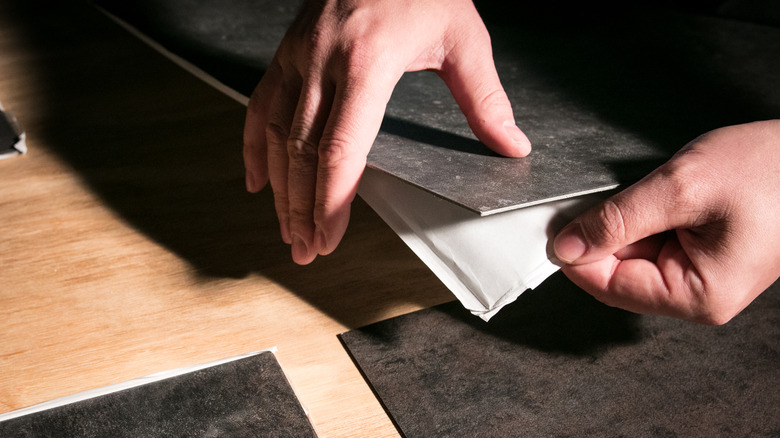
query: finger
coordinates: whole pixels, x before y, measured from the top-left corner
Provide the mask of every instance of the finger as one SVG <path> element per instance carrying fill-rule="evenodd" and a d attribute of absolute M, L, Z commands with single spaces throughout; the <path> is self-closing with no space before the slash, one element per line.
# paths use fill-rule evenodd
<path fill-rule="evenodd" d="M 580 265 L 567 265 L 562 268 L 567 277 L 584 290 L 600 301 L 608 305 L 641 314 L 658 314 L 664 306 L 658 302 L 661 295 L 655 292 L 663 289 L 663 282 L 660 277 L 657 267 L 651 261 L 640 259 L 618 260 L 614 255 L 591 263 Z"/>
<path fill-rule="evenodd" d="M 556 256 L 566 263 L 584 264 L 604 258 L 629 245 L 651 235 L 678 228 L 689 228 L 695 226 L 708 218 L 708 211 L 714 204 L 706 198 L 707 194 L 697 190 L 695 182 L 683 180 L 677 177 L 676 164 L 670 162 L 660 168 L 641 181 L 586 212 L 564 228 L 555 238 L 554 245 Z"/>
<path fill-rule="evenodd" d="M 283 241 L 288 244 L 292 242 L 289 225 L 288 162 L 287 142 L 300 93 L 300 78 L 295 75 L 287 75 L 284 79 L 275 99 L 272 103 L 266 130 L 268 165 L 268 175 L 274 194 L 274 202 L 280 226 L 280 231 Z"/>
<path fill-rule="evenodd" d="M 692 296 L 691 289 L 685 285 L 684 279 L 696 274 L 689 259 L 676 238 L 669 238 L 664 241 L 656 262 L 639 258 L 621 260 L 614 256 L 610 256 L 592 263 L 577 265 L 568 265 L 563 268 L 564 273 L 576 284 L 605 304 L 638 313 L 662 315 L 696 321 L 704 321 L 702 309 L 696 306 L 702 301 Z"/>
<path fill-rule="evenodd" d="M 259 192 L 268 181 L 268 165 L 266 131 L 269 109 L 272 103 L 278 99 L 278 91 L 281 85 L 281 70 L 276 62 L 272 62 L 265 74 L 254 91 L 249 101 L 245 119 L 243 143 L 243 153 L 245 168 L 245 179 L 247 190 L 251 192 Z"/>
<path fill-rule="evenodd" d="M 358 183 L 366 164 L 366 157 L 379 130 L 385 110 L 395 84 L 399 78 L 382 73 L 363 76 L 372 79 L 346 82 L 339 84 L 329 118 L 319 145 L 319 157 L 316 201 L 314 215 L 316 226 L 316 235 L 317 249 L 320 254 L 328 254 L 334 250 L 344 235 L 350 215 L 350 205 L 356 194 Z"/>
<path fill-rule="evenodd" d="M 314 260 L 318 252 L 315 242 L 315 226 L 314 213 L 316 198 L 320 140 L 333 100 L 333 85 L 316 77 L 310 77 L 303 86 L 287 143 L 288 163 L 288 185 L 290 224 L 290 233 L 292 240 L 292 257 L 296 263 L 307 264 Z"/>
<path fill-rule="evenodd" d="M 482 24 L 472 35 L 462 37 L 448 55 L 439 73 L 449 88 L 465 116 L 471 129 L 480 140 L 497 153 L 511 157 L 527 156 L 531 149 L 530 141 L 516 125 L 511 104 L 501 83 L 493 60 L 489 34 Z"/>
<path fill-rule="evenodd" d="M 656 262 L 663 245 L 667 238 L 668 232 L 647 237 L 618 250 L 614 255 L 618 260 L 639 259 L 647 260 L 652 262 Z"/>

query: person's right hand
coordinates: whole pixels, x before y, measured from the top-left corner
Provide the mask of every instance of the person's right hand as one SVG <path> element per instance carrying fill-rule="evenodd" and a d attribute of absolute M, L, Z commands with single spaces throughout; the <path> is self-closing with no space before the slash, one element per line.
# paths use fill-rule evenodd
<path fill-rule="evenodd" d="M 494 66 L 489 35 L 471 0 L 328 0 L 308 2 L 286 34 L 270 66 L 250 99 L 244 131 L 244 154 L 247 190 L 257 192 L 270 180 L 283 240 L 292 246 L 292 257 L 298 264 L 308 264 L 318 255 L 333 252 L 347 228 L 350 208 L 370 148 L 377 134 L 392 90 L 405 71 L 435 70 L 449 87 L 473 131 L 480 140 L 496 152 L 511 157 L 526 156 L 530 151 L 530 142 L 516 126 L 510 103 L 501 85 Z"/>
<path fill-rule="evenodd" d="M 567 263 L 563 270 L 570 279 L 602 302 L 636 312 L 666 315 L 702 323 L 723 324 L 732 318 L 775 281 L 780 274 L 780 119 L 720 128 L 699 137 L 685 147 L 668 162 L 642 180 L 587 212 L 565 227 L 554 240 L 554 248 L 558 258 Z"/>

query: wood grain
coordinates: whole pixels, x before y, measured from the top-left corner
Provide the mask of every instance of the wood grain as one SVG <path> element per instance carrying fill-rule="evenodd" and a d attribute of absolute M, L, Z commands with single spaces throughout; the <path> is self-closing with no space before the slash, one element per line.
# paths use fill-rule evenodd
<path fill-rule="evenodd" d="M 244 191 L 241 143 L 244 108 L 198 81 L 147 47 L 84 2 L 18 1 L 0 3 L 0 101 L 18 117 L 28 134 L 29 154 L 0 162 L 0 348 L 0 412 L 6 412 L 62 396 L 158 372 L 276 346 L 278 359 L 321 437 L 394 437 L 398 434 L 337 339 L 340 332 L 453 299 L 443 286 L 362 201 L 356 201 L 350 228 L 339 250 L 305 268 L 293 264 L 278 232 L 270 190 L 251 196 Z"/>

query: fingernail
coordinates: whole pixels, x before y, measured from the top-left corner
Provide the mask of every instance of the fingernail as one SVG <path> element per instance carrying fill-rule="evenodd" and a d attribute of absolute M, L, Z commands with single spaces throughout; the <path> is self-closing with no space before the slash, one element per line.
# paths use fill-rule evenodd
<path fill-rule="evenodd" d="M 251 192 L 255 192 L 258 191 L 257 184 L 257 180 L 255 175 L 254 172 L 249 169 L 246 169 L 245 176 L 246 187 L 247 191 Z"/>
<path fill-rule="evenodd" d="M 318 251 L 318 252 L 322 253 L 327 247 L 327 243 L 325 235 L 323 230 L 319 229 L 317 229 L 315 235 L 315 244 Z"/>
<path fill-rule="evenodd" d="M 293 235 L 292 238 L 292 247 L 291 245 L 292 255 L 294 260 L 306 260 L 309 256 L 309 252 L 308 247 L 305 242 L 301 237 L 297 235 Z"/>
<path fill-rule="evenodd" d="M 587 250 L 587 245 L 582 233 L 581 226 L 577 223 L 569 225 L 561 231 L 555 239 L 554 244 L 554 249 L 557 257 L 565 263 L 572 263 L 584 255 Z"/>
<path fill-rule="evenodd" d="M 289 245 L 292 241 L 291 234 L 289 230 L 289 222 L 287 216 L 280 216 L 279 218 L 280 230 L 283 242 Z"/>
<path fill-rule="evenodd" d="M 530 142 L 525 134 L 516 126 L 515 122 L 511 120 L 504 121 L 504 127 L 510 137 L 517 147 L 522 154 L 526 154 L 530 152 L 531 148 Z"/>

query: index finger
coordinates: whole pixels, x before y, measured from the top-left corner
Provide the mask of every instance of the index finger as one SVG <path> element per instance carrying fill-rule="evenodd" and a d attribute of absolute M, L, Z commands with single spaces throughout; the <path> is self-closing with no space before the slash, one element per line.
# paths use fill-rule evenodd
<path fill-rule="evenodd" d="M 385 110 L 397 78 L 365 75 L 372 78 L 371 84 L 368 80 L 338 83 L 333 105 L 319 144 L 319 154 L 314 212 L 315 232 L 315 245 L 321 255 L 328 254 L 334 250 L 344 235 L 350 216 L 350 205 L 355 196 L 358 184 L 366 163 L 366 158 L 379 130 Z"/>
<path fill-rule="evenodd" d="M 703 321 L 706 295 L 697 288 L 699 273 L 686 254 L 675 235 L 667 234 L 639 245 L 645 248 L 624 248 L 619 253 L 590 263 L 564 266 L 563 271 L 573 282 L 605 304 L 637 313 L 669 316 L 692 321 Z"/>

